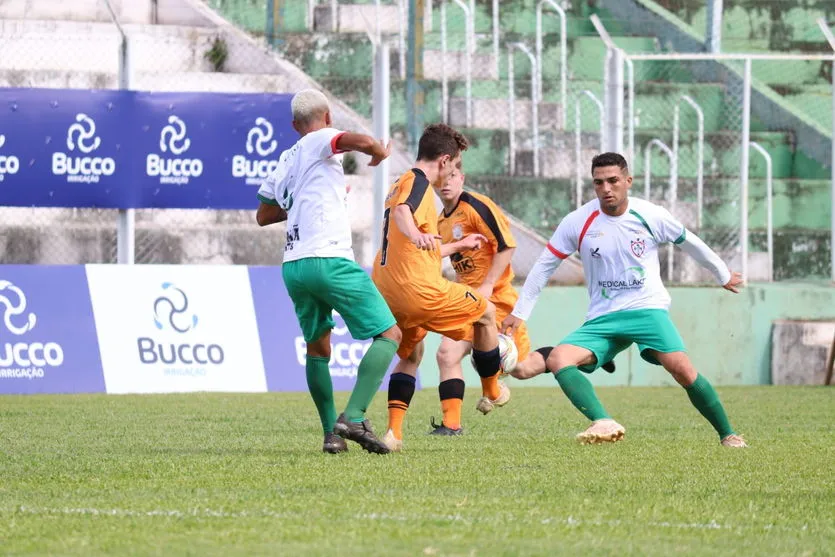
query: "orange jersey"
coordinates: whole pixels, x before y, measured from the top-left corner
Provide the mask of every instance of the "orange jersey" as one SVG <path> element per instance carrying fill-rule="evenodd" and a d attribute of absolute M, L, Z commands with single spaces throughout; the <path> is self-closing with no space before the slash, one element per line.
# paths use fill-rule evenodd
<path fill-rule="evenodd" d="M 382 245 L 376 256 L 373 271 L 374 281 L 402 290 L 421 292 L 436 290 L 442 281 L 440 249 L 432 250 L 422 250 L 417 247 L 402 233 L 393 219 L 392 213 L 397 206 L 406 204 L 412 212 L 415 225 L 421 233 L 438 234 L 436 212 L 433 191 L 424 173 L 418 169 L 412 169 L 404 174 L 391 188 L 386 198 L 383 225 Z"/>
<path fill-rule="evenodd" d="M 438 229 L 444 243 L 451 243 L 471 234 L 479 233 L 488 238 L 489 242 L 477 250 L 471 250 L 450 256 L 453 267 L 456 272 L 458 282 L 477 288 L 482 284 L 492 264 L 494 255 L 506 249 L 517 247 L 509 227 L 509 221 L 492 200 L 483 195 L 470 192 L 463 192 L 453 210 L 448 214 L 444 210 L 438 217 Z M 508 289 L 512 289 L 511 284 L 514 274 L 509 264 L 494 285 L 494 293 L 504 292 Z"/>

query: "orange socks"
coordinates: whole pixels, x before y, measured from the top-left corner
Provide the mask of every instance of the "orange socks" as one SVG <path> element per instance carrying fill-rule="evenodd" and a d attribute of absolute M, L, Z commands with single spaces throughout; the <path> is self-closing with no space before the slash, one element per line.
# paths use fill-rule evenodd
<path fill-rule="evenodd" d="M 392 430 L 396 439 L 403 439 L 402 428 L 404 419 L 415 390 L 415 385 L 416 381 L 415 377 L 402 373 L 391 374 L 388 389 L 388 411 L 389 415 L 388 428 Z"/>

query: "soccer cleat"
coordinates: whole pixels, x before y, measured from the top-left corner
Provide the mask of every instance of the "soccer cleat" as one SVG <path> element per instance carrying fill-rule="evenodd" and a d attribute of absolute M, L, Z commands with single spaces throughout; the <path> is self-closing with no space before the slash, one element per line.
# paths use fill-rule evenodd
<path fill-rule="evenodd" d="M 343 413 L 338 418 L 334 428 L 334 433 L 345 439 L 351 440 L 357 443 L 369 453 L 386 454 L 391 451 L 384 443 L 377 438 L 372 429 L 370 422 L 366 418 L 362 423 L 348 422 Z"/>
<path fill-rule="evenodd" d="M 585 431 L 576 436 L 577 441 L 581 444 L 598 444 L 610 442 L 613 443 L 622 439 L 625 434 L 625 428 L 621 425 L 612 419 L 602 419 L 593 422 Z"/>
<path fill-rule="evenodd" d="M 722 446 L 734 448 L 749 448 L 749 447 L 741 435 L 731 434 L 722 439 L 720 443 Z"/>
<path fill-rule="evenodd" d="M 492 400 L 485 396 L 483 396 L 477 401 L 476 409 L 480 412 L 485 415 L 492 411 L 496 407 L 504 406 L 511 399 L 511 393 L 509 388 L 505 383 L 500 381 L 499 384 L 500 390 L 500 394 L 498 398 L 494 400 Z"/>
<path fill-rule="evenodd" d="M 347 445 L 344 439 L 332 432 L 325 433 L 322 451 L 326 453 L 335 454 L 348 451 Z"/>
<path fill-rule="evenodd" d="M 601 366 L 606 372 L 611 373 L 613 373 L 617 370 L 613 361 L 609 362 L 605 363 Z"/>
<path fill-rule="evenodd" d="M 428 433 L 431 435 L 444 436 L 458 436 L 463 434 L 463 428 L 461 427 L 454 429 L 448 427 L 441 422 L 441 424 L 436 424 L 433 416 L 430 421 L 431 427 L 434 429 Z"/>
<path fill-rule="evenodd" d="M 388 429 L 382 439 L 382 441 L 388 448 L 392 452 L 401 452 L 403 447 L 403 442 L 401 439 L 397 439 L 394 434 L 392 429 Z"/>

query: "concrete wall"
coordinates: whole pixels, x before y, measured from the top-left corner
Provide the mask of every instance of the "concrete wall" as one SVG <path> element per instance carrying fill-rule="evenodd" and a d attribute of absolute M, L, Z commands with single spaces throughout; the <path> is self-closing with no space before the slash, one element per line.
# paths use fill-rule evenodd
<path fill-rule="evenodd" d="M 692 288 L 678 287 L 669 289 L 673 300 L 671 315 L 683 337 L 691 357 L 699 371 L 717 385 L 753 385 L 770 383 L 772 321 L 780 319 L 835 319 L 835 285 L 793 283 L 789 284 L 755 284 L 736 296 L 720 288 Z M 588 300 L 585 287 L 556 287 L 545 289 L 529 323 L 533 348 L 554 345 L 583 322 Z M 675 384 L 662 368 L 648 364 L 641 359 L 636 348 L 632 347 L 616 358 L 617 371 L 613 375 L 600 369 L 590 376 L 593 383 L 599 385 L 663 386 Z M 438 373 L 434 358 L 440 339 L 432 333 L 428 338 L 425 360 L 421 368 L 423 386 L 433 387 L 438 384 Z M 553 375 L 547 374 L 521 383 L 511 379 L 511 386 L 555 386 Z M 477 376 L 466 361 L 465 366 L 465 380 L 471 387 L 479 384 Z"/>
<path fill-rule="evenodd" d="M 3 0 L 0 4 L 0 19 L 54 20 L 84 22 L 103 22 L 110 23 L 112 19 L 103 0 Z M 147 24 L 152 23 L 197 26 L 212 26 L 210 20 L 193 9 L 189 2 L 184 0 L 109 0 L 117 17 L 122 24 Z M 156 8 L 156 20 L 154 20 L 154 8 Z"/>

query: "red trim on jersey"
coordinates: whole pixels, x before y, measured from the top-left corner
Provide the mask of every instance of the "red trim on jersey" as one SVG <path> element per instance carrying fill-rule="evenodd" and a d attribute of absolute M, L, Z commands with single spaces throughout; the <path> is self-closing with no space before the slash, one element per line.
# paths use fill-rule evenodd
<path fill-rule="evenodd" d="M 597 216 L 600 214 L 600 210 L 595 210 L 587 219 L 583 227 L 579 236 L 578 243 L 578 252 L 580 248 L 585 235 L 588 229 Z"/>
<path fill-rule="evenodd" d="M 331 150 L 334 155 L 344 153 L 348 151 L 339 150 L 337 147 L 337 140 L 348 132 L 340 132 L 332 138 L 331 143 Z"/>
<path fill-rule="evenodd" d="M 560 259 L 565 259 L 569 256 L 568 255 L 561 252 L 555 248 L 549 243 L 545 244 L 549 250 L 554 255 Z"/>

